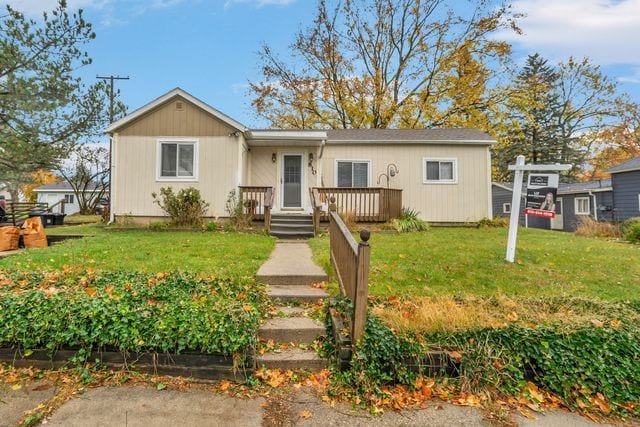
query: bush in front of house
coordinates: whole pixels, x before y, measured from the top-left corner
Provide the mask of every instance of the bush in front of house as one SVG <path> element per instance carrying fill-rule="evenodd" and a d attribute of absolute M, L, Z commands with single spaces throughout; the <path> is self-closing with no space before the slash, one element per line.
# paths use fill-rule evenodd
<path fill-rule="evenodd" d="M 408 208 L 403 208 L 399 218 L 390 221 L 392 227 L 398 232 L 403 233 L 418 231 L 423 231 L 429 229 L 429 224 L 425 221 L 419 218 L 419 212 L 415 210 Z"/>
<path fill-rule="evenodd" d="M 586 216 L 579 219 L 579 222 L 576 229 L 575 234 L 579 236 L 588 237 L 617 238 L 622 235 L 621 229 L 619 225 L 605 221 L 597 221 L 588 216 Z"/>
<path fill-rule="evenodd" d="M 636 243 L 636 244 L 640 243 L 640 217 L 634 217 L 636 218 L 631 218 L 627 220 L 621 225 L 621 229 L 623 234 L 623 238 L 628 241 L 632 243 Z"/>
<path fill-rule="evenodd" d="M 86 354 L 102 350 L 126 352 L 167 352 L 176 353 L 191 351 L 228 356 L 238 354 L 257 343 L 257 332 L 266 301 L 265 291 L 254 283 L 213 278 L 196 278 L 190 275 L 161 273 L 155 275 L 115 272 L 104 273 L 88 272 L 77 274 L 30 272 L 28 273 L 0 270 L 0 347 L 20 348 L 24 351 L 42 349 L 53 353 L 59 349 L 82 349 Z"/>
<path fill-rule="evenodd" d="M 477 228 L 507 228 L 509 225 L 509 218 L 496 218 L 492 219 L 488 218 L 482 218 L 477 224 Z"/>
<path fill-rule="evenodd" d="M 151 193 L 155 203 L 170 217 L 172 225 L 183 226 L 196 226 L 201 225 L 209 205 L 208 203 L 204 201 L 198 189 L 191 187 L 182 189 L 175 193 L 171 187 L 164 187 L 160 189 L 160 194 Z"/>
<path fill-rule="evenodd" d="M 359 342 L 350 369 L 337 376 L 336 380 L 353 387 L 361 395 L 382 397 L 386 385 L 401 384 L 411 388 L 420 372 L 414 368 L 431 364 L 427 358 L 428 351 L 441 350 L 458 362 L 457 369 L 459 377 L 455 383 L 460 391 L 481 394 L 498 391 L 499 395 L 516 396 L 525 391 L 529 381 L 558 397 L 571 408 L 624 416 L 640 416 L 640 353 L 640 330 L 637 326 L 640 309 L 639 303 L 607 303 L 596 301 L 576 300 L 571 303 L 579 310 L 593 314 L 570 324 L 548 323 L 508 322 L 502 325 L 449 332 L 429 332 L 403 331 L 387 324 L 374 315 L 368 315 L 364 339 Z M 540 304 L 565 306 L 563 300 L 544 300 Z"/>

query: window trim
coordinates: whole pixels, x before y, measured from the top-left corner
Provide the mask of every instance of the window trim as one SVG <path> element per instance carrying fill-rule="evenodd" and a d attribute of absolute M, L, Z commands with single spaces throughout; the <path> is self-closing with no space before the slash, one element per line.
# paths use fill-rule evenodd
<path fill-rule="evenodd" d="M 63 203 L 68 204 L 75 204 L 75 194 L 64 194 L 64 198 L 65 202 Z M 72 201 L 67 201 L 70 199 Z"/>
<path fill-rule="evenodd" d="M 591 215 L 591 207 L 590 198 L 588 197 L 575 197 L 574 200 L 574 211 L 575 215 Z M 585 212 L 579 212 L 579 208 L 578 210 L 580 200 L 586 200 L 588 208 L 589 209 Z"/>
<path fill-rule="evenodd" d="M 338 182 L 338 163 L 340 162 L 363 163 L 367 163 L 367 186 L 364 188 L 370 188 L 372 181 L 372 161 L 369 159 L 334 159 L 334 183 L 336 188 L 359 188 L 357 187 L 339 187 Z M 353 183 L 353 166 L 352 168 L 352 185 Z"/>
<path fill-rule="evenodd" d="M 507 214 L 511 213 L 511 202 L 505 202 L 507 203 L 503 203 L 502 211 L 504 212 L 501 212 Z M 508 210 L 507 208 L 508 205 Z"/>
<path fill-rule="evenodd" d="M 198 182 L 199 150 L 199 140 L 191 138 L 163 138 L 157 140 L 156 151 L 156 181 L 161 182 Z M 162 176 L 162 144 L 171 144 L 184 145 L 191 144 L 194 148 L 194 152 L 193 175 L 186 177 L 177 176 L 173 177 L 166 176 Z"/>
<path fill-rule="evenodd" d="M 423 184 L 449 185 L 453 185 L 458 184 L 458 159 L 456 158 L 423 157 L 422 159 L 423 179 Z M 427 180 L 427 162 L 451 162 L 453 166 L 453 180 Z"/>

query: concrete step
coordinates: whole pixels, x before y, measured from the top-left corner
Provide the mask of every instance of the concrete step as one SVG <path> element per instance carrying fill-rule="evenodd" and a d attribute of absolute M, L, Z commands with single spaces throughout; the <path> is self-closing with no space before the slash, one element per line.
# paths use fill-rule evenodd
<path fill-rule="evenodd" d="M 307 317 L 295 317 L 281 318 L 278 317 L 269 319 L 263 324 L 259 330 L 259 337 L 264 340 L 273 340 L 274 342 L 285 343 L 312 344 L 318 336 L 324 335 L 325 329 L 321 323 Z"/>
<path fill-rule="evenodd" d="M 272 218 L 271 220 L 272 224 L 306 224 L 313 224 L 313 222 L 312 218 Z"/>
<path fill-rule="evenodd" d="M 295 347 L 278 353 L 270 352 L 257 356 L 256 361 L 258 367 L 264 367 L 270 369 L 297 369 L 320 370 L 328 367 L 328 361 L 319 357 L 313 349 L 303 350 Z"/>
<path fill-rule="evenodd" d="M 274 309 L 279 313 L 280 313 L 285 317 L 305 317 L 310 310 L 309 308 L 294 306 L 278 306 Z"/>
<path fill-rule="evenodd" d="M 302 214 L 272 214 L 271 216 L 272 220 L 279 220 L 294 221 L 298 220 L 307 221 L 312 221 L 312 215 Z"/>
<path fill-rule="evenodd" d="M 328 294 L 325 290 L 308 286 L 290 285 L 269 285 L 267 288 L 267 292 L 270 298 L 275 301 L 288 302 L 316 302 L 319 300 L 328 298 Z"/>
<path fill-rule="evenodd" d="M 278 230 L 286 231 L 297 230 L 308 231 L 313 232 L 314 228 L 312 223 L 308 224 L 304 223 L 271 223 L 271 231 Z"/>
<path fill-rule="evenodd" d="M 307 239 L 311 238 L 315 235 L 313 231 L 309 232 L 304 231 L 271 231 L 269 234 L 280 239 Z"/>
<path fill-rule="evenodd" d="M 328 281 L 328 275 L 321 273 L 315 274 L 285 274 L 265 275 L 257 274 L 257 280 L 258 282 L 269 285 L 276 285 L 297 286 L 308 287 L 315 284 Z"/>

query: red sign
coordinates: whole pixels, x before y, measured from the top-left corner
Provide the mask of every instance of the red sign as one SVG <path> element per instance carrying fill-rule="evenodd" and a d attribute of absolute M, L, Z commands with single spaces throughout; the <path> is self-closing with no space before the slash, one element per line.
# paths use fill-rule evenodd
<path fill-rule="evenodd" d="M 541 209 L 526 208 L 524 211 L 526 215 L 536 216 L 539 217 L 551 219 L 555 218 L 556 215 L 554 211 L 540 210 Z"/>

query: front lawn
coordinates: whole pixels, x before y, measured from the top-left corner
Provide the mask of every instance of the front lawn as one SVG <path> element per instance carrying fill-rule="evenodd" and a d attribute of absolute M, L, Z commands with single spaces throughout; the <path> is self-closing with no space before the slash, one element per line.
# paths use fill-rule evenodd
<path fill-rule="evenodd" d="M 425 232 L 405 234 L 373 234 L 369 242 L 372 248 L 370 279 L 370 293 L 374 295 L 423 296 L 468 295 L 490 296 L 500 294 L 512 296 L 578 296 L 612 300 L 638 299 L 640 294 L 640 246 L 614 241 L 581 237 L 572 234 L 532 229 L 519 229 L 517 263 L 509 264 L 504 260 L 507 236 L 507 229 L 433 228 Z M 316 259 L 329 272 L 328 235 L 310 240 Z"/>
<path fill-rule="evenodd" d="M 96 236 L 75 240 L 68 240 L 45 249 L 35 249 L 0 260 L 0 268 L 27 270 L 61 270 L 64 266 L 89 268 L 111 271 L 135 271 L 155 273 L 177 270 L 192 273 L 201 273 L 223 278 L 233 278 L 254 276 L 261 264 L 268 259 L 274 245 L 274 240 L 270 237 L 258 234 L 203 232 L 161 232 L 144 230 L 114 231 L 103 230 L 95 226 L 78 226 L 46 229 L 50 235 L 52 230 L 61 231 L 57 234 L 92 234 Z"/>

